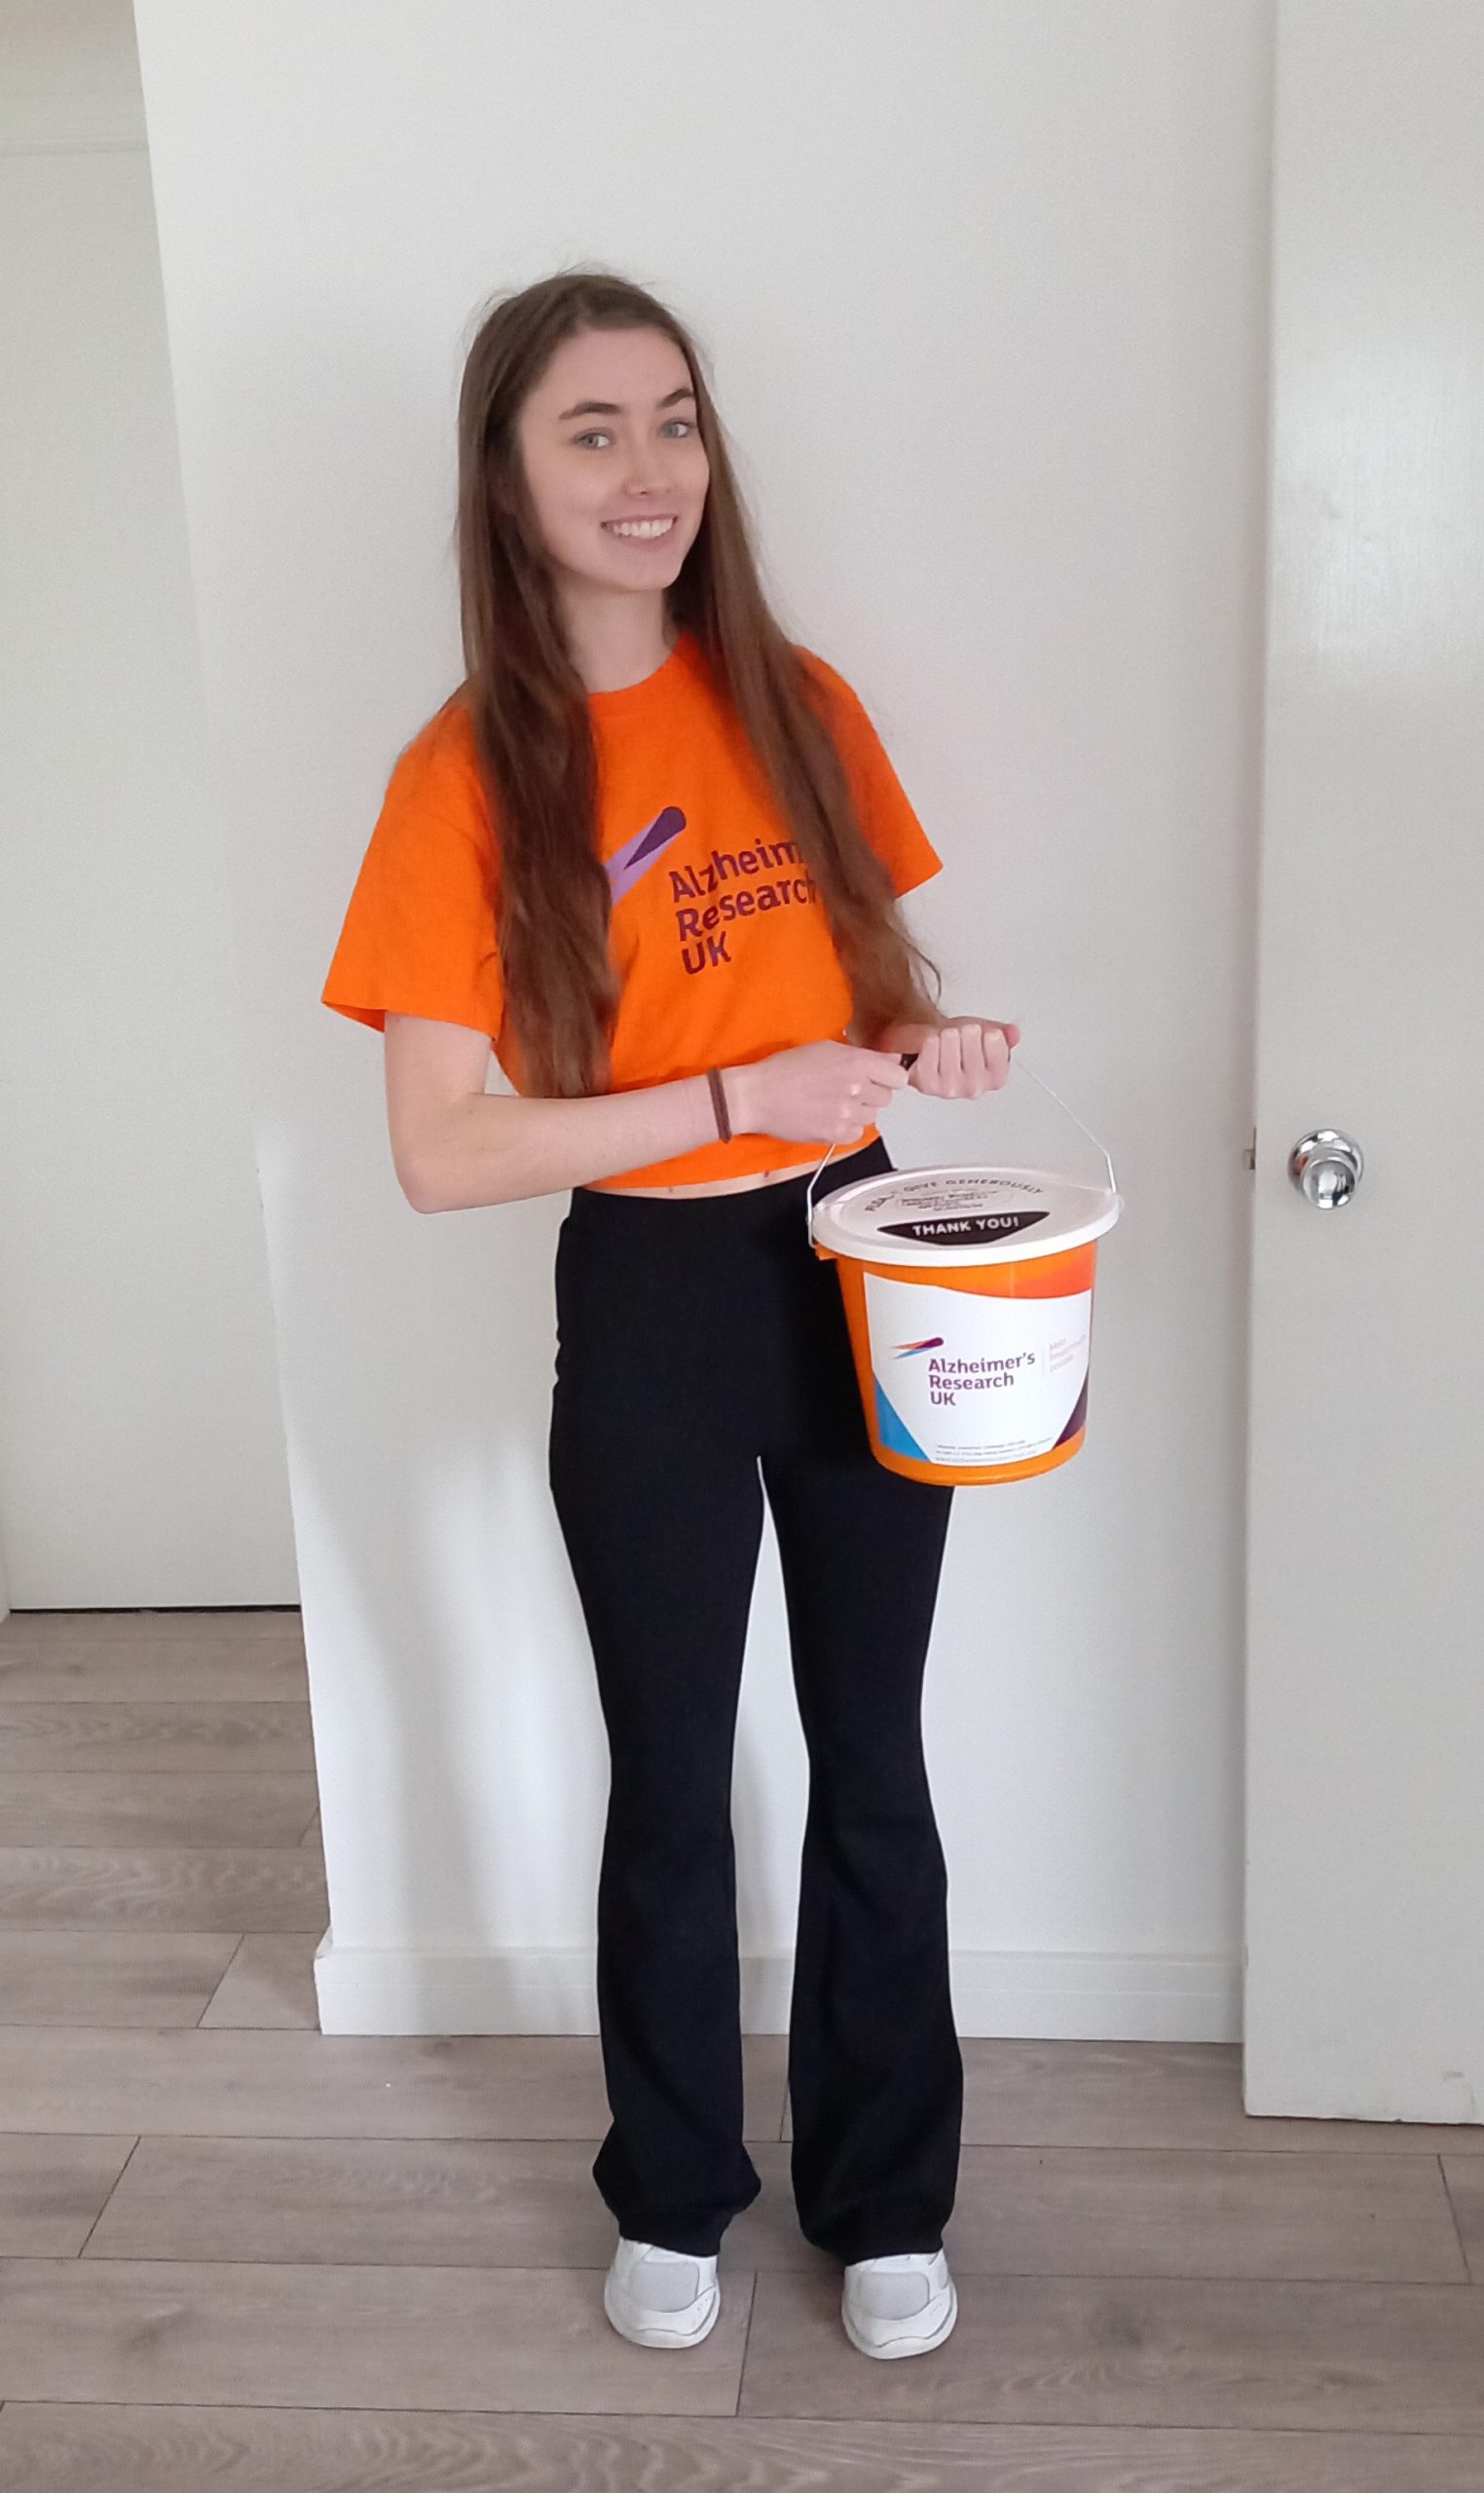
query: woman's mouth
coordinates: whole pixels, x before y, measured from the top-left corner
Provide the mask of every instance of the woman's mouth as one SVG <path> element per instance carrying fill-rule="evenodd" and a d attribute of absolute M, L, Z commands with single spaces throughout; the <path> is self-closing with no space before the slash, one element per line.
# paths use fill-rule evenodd
<path fill-rule="evenodd" d="M 642 543 L 656 543 L 662 541 L 673 530 L 676 523 L 673 514 L 651 520 L 612 523 L 603 523 L 605 530 L 624 541 Z"/>

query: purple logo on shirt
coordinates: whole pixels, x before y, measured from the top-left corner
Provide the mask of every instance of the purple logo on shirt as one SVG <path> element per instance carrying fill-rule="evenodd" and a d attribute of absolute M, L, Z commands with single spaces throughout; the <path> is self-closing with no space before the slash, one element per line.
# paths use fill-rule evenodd
<path fill-rule="evenodd" d="M 637 882 L 685 829 L 686 819 L 683 811 L 675 805 L 665 805 L 654 818 L 617 851 L 608 863 L 612 899 L 615 905 Z"/>

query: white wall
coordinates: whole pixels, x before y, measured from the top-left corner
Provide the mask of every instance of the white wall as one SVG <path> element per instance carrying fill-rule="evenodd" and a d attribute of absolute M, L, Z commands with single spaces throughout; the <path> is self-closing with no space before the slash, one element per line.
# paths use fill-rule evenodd
<path fill-rule="evenodd" d="M 293 1604 L 298 1597 L 267 1263 L 224 863 L 212 808 L 150 174 L 129 0 L 0 0 L 0 1610 Z"/>
<path fill-rule="evenodd" d="M 1100 1264 L 1088 1445 L 1068 1468 L 1013 1488 L 959 1493 L 927 1692 L 929 1759 L 948 1858 L 958 2016 L 964 2032 L 1227 2038 L 1241 2031 L 1241 1502 L 1263 513 L 1271 15 L 1264 0 L 748 0 L 747 8 L 266 0 L 236 10 L 139 0 L 137 15 L 217 802 L 224 828 L 277 1324 L 334 1932 L 318 1970 L 330 2028 L 593 2028 L 589 1942 L 608 1766 L 589 1662 L 545 1484 L 553 1237 L 566 1198 L 428 1218 L 404 1205 L 389 1163 L 379 1044 L 316 999 L 393 754 L 460 674 L 452 559 L 453 411 L 464 346 L 483 299 L 572 260 L 598 258 L 654 285 L 698 329 L 759 514 L 765 565 L 785 626 L 840 664 L 872 708 L 948 870 L 915 906 L 954 1007 L 1019 1019 L 1026 1056 L 1110 1144 L 1129 1208 Z M 783 2024 L 805 1780 L 770 1544 L 760 1580 L 737 1747 L 736 1822 L 747 2023 Z M 1033 1091 L 893 1117 L 897 1157 L 1088 1153 Z M 705 1553 L 679 1552 L 677 1597 L 700 1596 Z"/>

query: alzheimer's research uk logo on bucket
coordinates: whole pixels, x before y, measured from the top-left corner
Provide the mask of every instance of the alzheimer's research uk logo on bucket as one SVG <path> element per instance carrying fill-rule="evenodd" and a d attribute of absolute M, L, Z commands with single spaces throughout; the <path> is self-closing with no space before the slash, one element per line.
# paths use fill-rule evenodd
<path fill-rule="evenodd" d="M 937 1284 L 903 1281 L 867 1271 L 865 1290 L 875 1375 L 877 1425 L 884 1443 L 919 1461 L 952 1467 L 986 1467 L 1034 1459 L 1075 1434 L 1085 1420 L 1092 1291 L 1022 1300 L 947 1290 Z M 937 1337 L 898 1338 L 895 1325 L 909 1315 L 937 1314 L 946 1329 Z M 879 1370 L 892 1353 L 890 1386 Z"/>

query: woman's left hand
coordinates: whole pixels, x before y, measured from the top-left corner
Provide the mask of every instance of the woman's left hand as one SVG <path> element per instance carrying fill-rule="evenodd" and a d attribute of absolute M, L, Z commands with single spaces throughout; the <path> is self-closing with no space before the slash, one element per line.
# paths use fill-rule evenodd
<path fill-rule="evenodd" d="M 1009 1079 L 1011 1051 L 1021 1037 L 1019 1024 L 967 1016 L 949 1018 L 940 1026 L 921 1031 L 916 1060 L 909 1072 L 909 1086 L 926 1095 L 945 1098 L 973 1098 L 1002 1088 Z"/>

